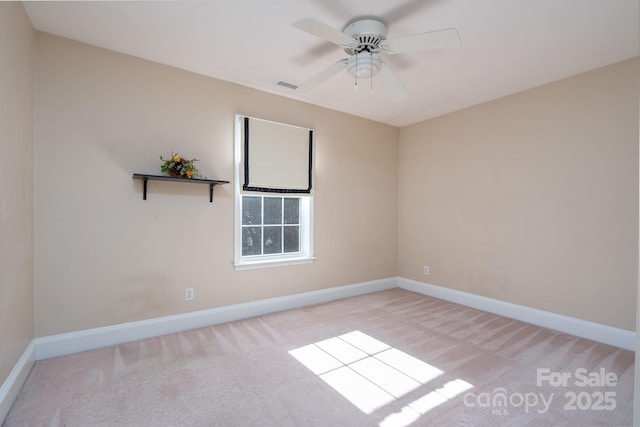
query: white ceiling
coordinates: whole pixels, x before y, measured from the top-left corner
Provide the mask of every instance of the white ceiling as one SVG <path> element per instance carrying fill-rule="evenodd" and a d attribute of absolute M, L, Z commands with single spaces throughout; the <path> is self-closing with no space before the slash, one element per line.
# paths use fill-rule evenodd
<path fill-rule="evenodd" d="M 635 0 L 213 0 L 200 2 L 184 1 L 148 2 L 24 2 L 26 10 L 35 29 L 135 56 L 396 126 L 404 126 L 640 55 L 640 2 Z M 385 60 L 400 78 L 412 96 L 407 101 L 393 103 L 374 76 L 372 95 L 367 82 L 360 82 L 360 89 L 355 92 L 353 79 L 343 72 L 316 88 L 305 93 L 275 85 L 278 81 L 299 84 L 347 55 L 342 49 L 291 26 L 292 22 L 310 15 L 340 30 L 355 17 L 378 16 L 388 25 L 388 39 L 451 27 L 457 28 L 462 40 L 461 47 L 385 56 Z"/>

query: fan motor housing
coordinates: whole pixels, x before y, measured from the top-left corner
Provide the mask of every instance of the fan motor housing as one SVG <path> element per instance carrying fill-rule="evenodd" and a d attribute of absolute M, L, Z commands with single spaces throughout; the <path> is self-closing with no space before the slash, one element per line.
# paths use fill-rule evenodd
<path fill-rule="evenodd" d="M 386 38 L 387 28 L 385 24 L 378 20 L 374 19 L 360 19 L 347 25 L 343 31 L 346 34 L 352 37 L 356 40 L 355 46 L 351 46 L 344 49 L 347 54 L 352 55 L 364 52 L 371 52 L 378 49 L 380 42 Z"/>

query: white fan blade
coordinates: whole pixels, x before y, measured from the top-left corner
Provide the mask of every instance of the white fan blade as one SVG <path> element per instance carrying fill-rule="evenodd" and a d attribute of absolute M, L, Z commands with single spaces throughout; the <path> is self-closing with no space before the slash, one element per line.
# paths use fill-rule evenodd
<path fill-rule="evenodd" d="M 291 25 L 301 30 L 333 43 L 342 47 L 346 47 L 352 44 L 355 44 L 355 40 L 351 37 L 344 33 L 314 18 L 308 17 L 296 21 Z"/>
<path fill-rule="evenodd" d="M 380 42 L 380 50 L 385 53 L 390 54 L 409 52 L 428 49 L 435 49 L 455 47 L 461 45 L 461 40 L 457 30 L 453 28 L 450 28 L 403 37 L 384 40 Z"/>
<path fill-rule="evenodd" d="M 400 102 L 408 98 L 409 98 L 410 94 L 396 75 L 387 64 L 383 62 L 380 70 L 378 74 L 382 83 L 385 87 L 389 95 L 393 102 Z"/>
<path fill-rule="evenodd" d="M 347 63 L 347 59 L 342 59 L 309 79 L 298 86 L 297 90 L 303 91 L 311 89 L 316 87 L 325 81 L 337 74 L 345 68 Z"/>

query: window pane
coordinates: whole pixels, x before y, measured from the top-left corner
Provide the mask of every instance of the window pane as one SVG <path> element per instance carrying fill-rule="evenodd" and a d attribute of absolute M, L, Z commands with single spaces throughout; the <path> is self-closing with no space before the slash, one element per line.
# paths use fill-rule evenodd
<path fill-rule="evenodd" d="M 284 229 L 284 253 L 294 252 L 298 252 L 300 250 L 299 237 L 299 226 L 286 226 Z"/>
<path fill-rule="evenodd" d="M 264 226 L 264 254 L 271 254 L 282 253 L 282 226 Z"/>
<path fill-rule="evenodd" d="M 261 227 L 242 227 L 242 256 L 257 255 L 261 254 L 262 239 L 261 241 Z"/>
<path fill-rule="evenodd" d="M 299 212 L 300 198 L 284 198 L 284 224 L 299 224 Z"/>
<path fill-rule="evenodd" d="M 264 197 L 264 224 L 282 224 L 282 198 L 278 197 Z"/>
<path fill-rule="evenodd" d="M 242 224 L 247 225 L 262 224 L 261 211 L 261 197 L 248 197 L 242 196 Z"/>

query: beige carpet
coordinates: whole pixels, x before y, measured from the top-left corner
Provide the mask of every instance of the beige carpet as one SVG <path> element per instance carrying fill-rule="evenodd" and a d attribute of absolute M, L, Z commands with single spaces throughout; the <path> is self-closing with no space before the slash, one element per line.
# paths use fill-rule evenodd
<path fill-rule="evenodd" d="M 2 426 L 407 426 L 544 426 L 631 425 L 632 419 L 634 353 L 398 289 L 392 290 L 260 317 L 37 362 Z"/>

